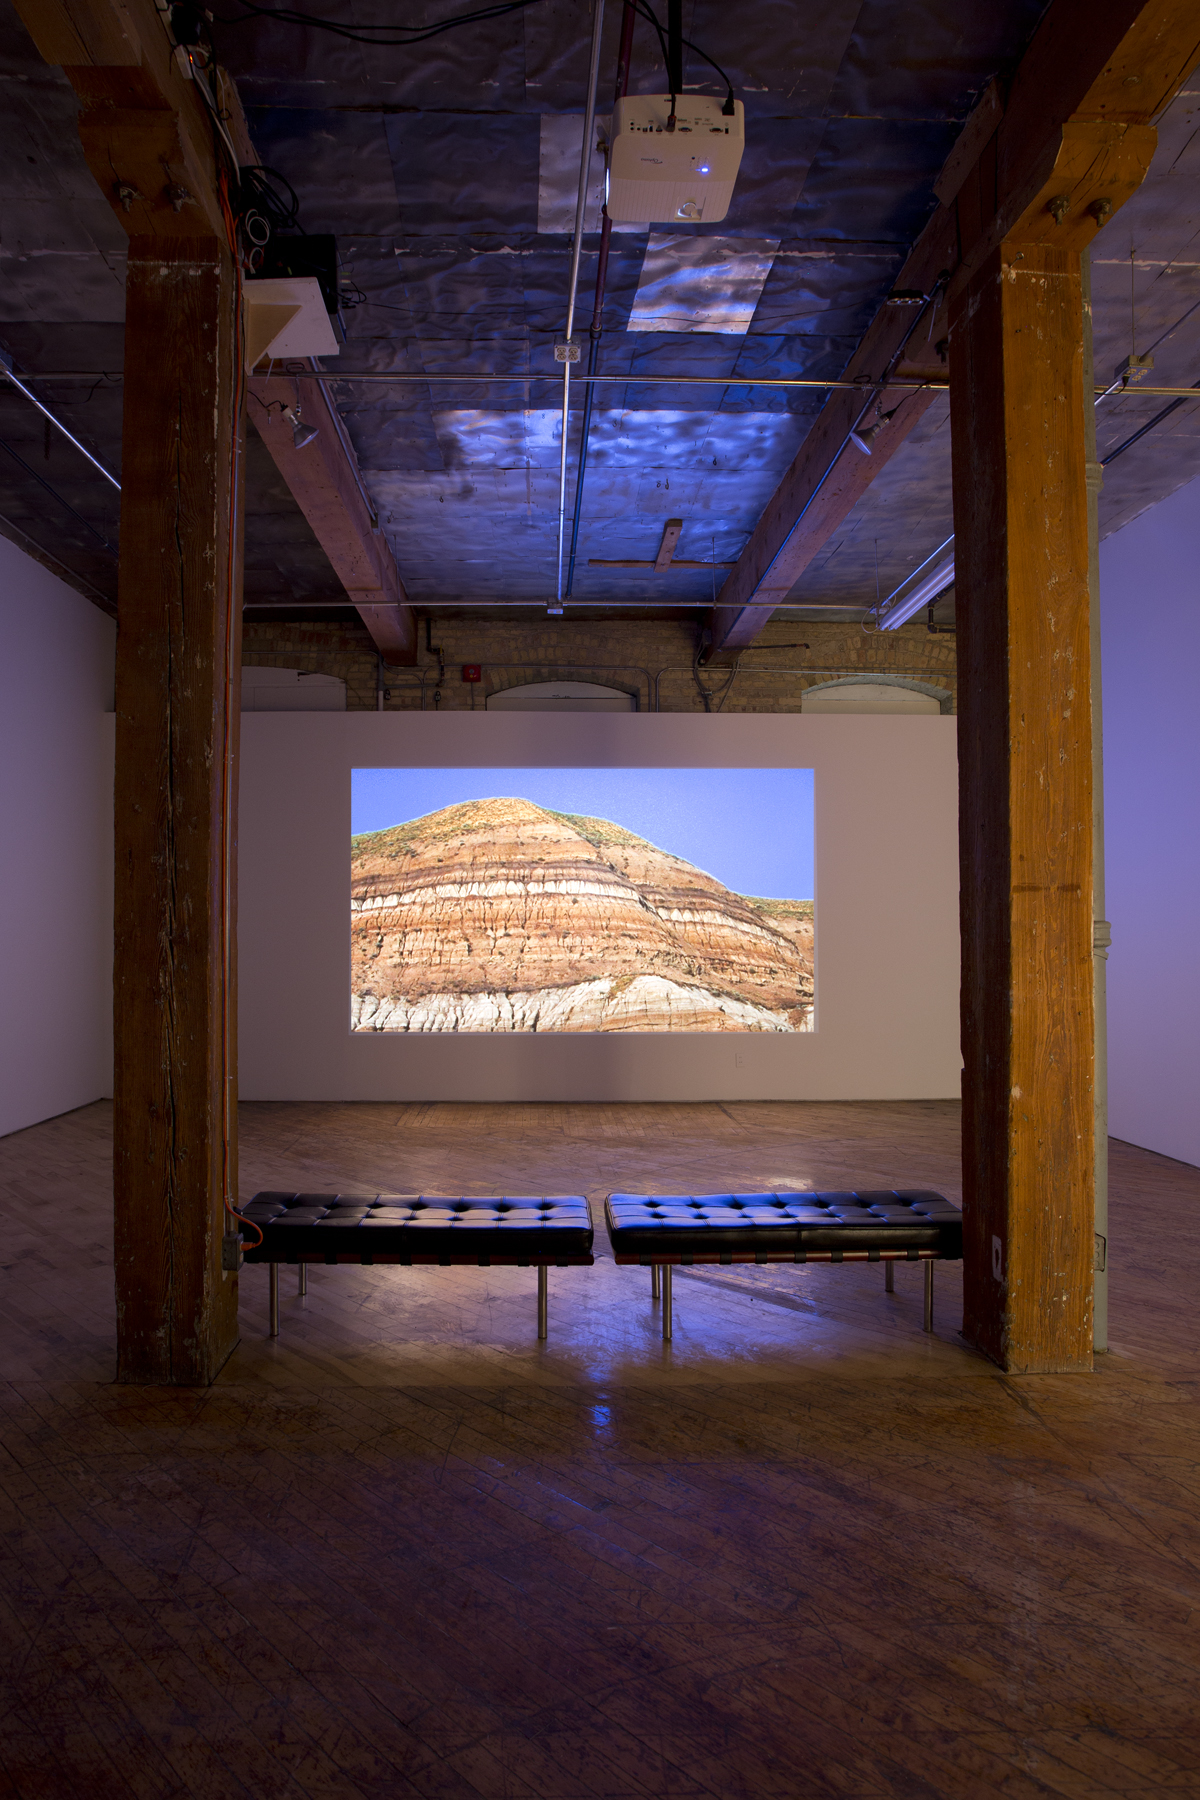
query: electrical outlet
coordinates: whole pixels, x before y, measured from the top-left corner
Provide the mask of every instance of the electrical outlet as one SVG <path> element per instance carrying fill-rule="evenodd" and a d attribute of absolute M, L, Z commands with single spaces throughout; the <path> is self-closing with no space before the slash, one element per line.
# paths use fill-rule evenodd
<path fill-rule="evenodd" d="M 735 1068 L 741 1068 L 744 1066 L 744 1053 L 740 1050 L 735 1052 Z"/>
<path fill-rule="evenodd" d="M 235 1272 L 242 1267 L 242 1238 L 239 1232 L 225 1232 L 222 1239 L 222 1270 Z"/>

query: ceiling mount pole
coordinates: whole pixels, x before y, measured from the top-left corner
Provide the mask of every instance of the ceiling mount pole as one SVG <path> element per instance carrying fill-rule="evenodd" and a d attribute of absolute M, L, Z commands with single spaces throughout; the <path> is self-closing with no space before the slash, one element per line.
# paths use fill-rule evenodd
<path fill-rule="evenodd" d="M 582 245 L 583 225 L 595 123 L 596 97 L 604 7 L 604 0 L 595 0 L 595 7 L 585 111 L 569 286 L 564 355 L 557 548 L 556 599 L 562 604 L 566 504 L 571 348 Z"/>
<path fill-rule="evenodd" d="M 573 517 L 564 597 L 571 598 L 577 556 L 591 419 L 595 400 L 595 385 L 603 327 L 603 314 L 612 228 L 612 222 L 604 205 L 593 312 L 590 333 L 589 354 L 575 490 Z M 614 95 L 614 107 L 628 92 L 635 18 L 634 0 L 624 0 L 624 7 Z"/>
<path fill-rule="evenodd" d="M 667 11 L 667 80 L 671 102 L 667 130 L 675 131 L 677 98 L 683 93 L 682 0 L 668 0 Z"/>

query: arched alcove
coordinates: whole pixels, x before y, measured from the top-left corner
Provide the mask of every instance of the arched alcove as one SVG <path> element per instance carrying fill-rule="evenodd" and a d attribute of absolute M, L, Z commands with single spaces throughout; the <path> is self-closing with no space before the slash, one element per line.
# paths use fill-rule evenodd
<path fill-rule="evenodd" d="M 596 713 L 601 712 L 629 712 L 638 710 L 638 696 L 631 691 L 588 682 L 547 680 L 519 685 L 501 690 L 489 696 L 486 703 L 487 710 L 504 711 Z"/>
<path fill-rule="evenodd" d="M 801 702 L 801 712 L 806 713 L 847 716 L 869 714 L 902 715 L 936 715 L 952 711 L 952 696 L 949 690 L 909 678 L 884 674 L 844 677 L 805 689 Z"/>
<path fill-rule="evenodd" d="M 270 666 L 245 665 L 242 671 L 242 712 L 347 710 L 346 681 L 324 673 Z"/>

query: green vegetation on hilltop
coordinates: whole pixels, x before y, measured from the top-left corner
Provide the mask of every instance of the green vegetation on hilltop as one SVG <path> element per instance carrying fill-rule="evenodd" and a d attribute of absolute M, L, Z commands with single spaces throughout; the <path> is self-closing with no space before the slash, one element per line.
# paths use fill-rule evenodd
<path fill-rule="evenodd" d="M 352 865 L 368 857 L 394 862 L 430 846 L 454 838 L 488 831 L 517 819 L 536 822 L 538 818 L 563 823 L 595 847 L 634 847 L 672 856 L 645 839 L 608 820 L 545 809 L 519 797 L 496 797 L 454 805 L 380 831 L 354 834 L 351 839 Z M 680 858 L 671 857 L 683 867 L 692 867 Z"/>
<path fill-rule="evenodd" d="M 376 832 L 353 834 L 351 840 L 352 862 L 370 855 L 392 860 L 416 853 L 418 848 L 477 832 L 485 832 L 512 820 L 514 807 L 527 813 L 548 816 L 543 809 L 517 797 L 497 797 L 483 800 L 460 803 Z"/>
<path fill-rule="evenodd" d="M 747 903 L 762 914 L 779 918 L 796 919 L 812 918 L 814 913 L 814 902 L 810 900 L 775 899 L 751 896 L 743 896 Z"/>
<path fill-rule="evenodd" d="M 602 848 L 613 846 L 647 849 L 689 868 L 694 866 L 642 837 L 606 819 L 547 810 L 547 816 L 563 821 L 595 847 Z"/>

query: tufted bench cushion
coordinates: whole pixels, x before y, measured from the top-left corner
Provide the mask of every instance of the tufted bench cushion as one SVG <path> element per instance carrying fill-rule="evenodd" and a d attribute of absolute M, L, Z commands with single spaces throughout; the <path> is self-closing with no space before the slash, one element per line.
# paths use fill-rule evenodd
<path fill-rule="evenodd" d="M 581 1196 L 478 1198 L 383 1194 L 368 1198 L 337 1195 L 267 1191 L 256 1194 L 239 1212 L 262 1230 L 263 1244 L 244 1248 L 244 1260 L 255 1264 L 302 1261 L 453 1265 L 592 1265 L 593 1231 L 587 1201 Z"/>
<path fill-rule="evenodd" d="M 650 1265 L 653 1297 L 658 1298 L 661 1269 L 663 1338 L 672 1338 L 672 1267 L 699 1264 L 884 1262 L 887 1292 L 894 1292 L 893 1264 L 900 1259 L 924 1264 L 924 1321 L 927 1332 L 933 1329 L 933 1261 L 962 1259 L 962 1211 L 936 1191 L 906 1190 L 784 1191 L 690 1195 L 609 1194 L 606 1203 L 606 1221 L 616 1263 Z"/>
<path fill-rule="evenodd" d="M 664 1260 L 713 1263 L 864 1259 L 874 1261 L 883 1256 L 916 1259 L 931 1255 L 939 1259 L 962 1259 L 961 1210 L 938 1193 L 924 1190 L 863 1190 L 859 1191 L 783 1192 L 694 1195 L 645 1195 L 613 1192 L 606 1201 L 608 1231 L 616 1260 L 623 1264 Z"/>
<path fill-rule="evenodd" d="M 588 1202 L 581 1196 L 457 1197 L 385 1194 L 368 1197 L 263 1190 L 238 1212 L 262 1232 L 262 1243 L 242 1246 L 243 1261 L 270 1265 L 270 1336 L 279 1335 L 279 1263 L 299 1264 L 299 1296 L 307 1294 L 307 1264 L 462 1265 L 536 1267 L 538 1272 L 538 1338 L 547 1337 L 548 1267 L 592 1266 L 593 1232 Z"/>

